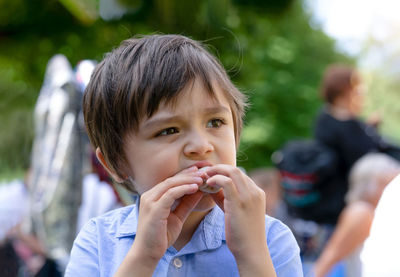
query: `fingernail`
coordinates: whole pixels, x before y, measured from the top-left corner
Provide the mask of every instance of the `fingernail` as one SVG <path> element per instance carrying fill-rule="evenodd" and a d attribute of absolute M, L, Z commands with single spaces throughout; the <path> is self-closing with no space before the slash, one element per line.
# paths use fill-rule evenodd
<path fill-rule="evenodd" d="M 211 168 L 208 166 L 206 166 L 199 169 L 199 171 L 203 173 L 206 173 L 207 169 Z"/>
<path fill-rule="evenodd" d="M 193 188 L 199 188 L 199 185 L 197 184 L 191 184 L 189 185 Z"/>
<path fill-rule="evenodd" d="M 195 182 L 199 183 L 200 184 L 204 183 L 203 182 L 203 178 L 199 177 L 194 177 Z"/>
<path fill-rule="evenodd" d="M 201 176 L 205 175 L 205 173 L 200 171 L 197 171 L 193 173 L 195 174 L 193 175 L 197 176 L 201 177 Z"/>
<path fill-rule="evenodd" d="M 181 173 L 191 173 L 196 171 L 197 169 L 197 167 L 193 166 L 186 168 L 182 170 L 181 169 Z"/>

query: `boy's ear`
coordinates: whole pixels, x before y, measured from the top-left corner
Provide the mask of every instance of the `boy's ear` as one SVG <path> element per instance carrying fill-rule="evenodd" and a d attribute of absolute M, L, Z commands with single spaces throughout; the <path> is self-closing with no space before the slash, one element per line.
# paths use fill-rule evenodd
<path fill-rule="evenodd" d="M 124 180 L 118 176 L 118 174 L 112 170 L 111 169 L 105 160 L 105 159 L 99 147 L 96 150 L 96 156 L 102 165 L 107 171 L 114 180 L 119 183 L 123 183 Z"/>

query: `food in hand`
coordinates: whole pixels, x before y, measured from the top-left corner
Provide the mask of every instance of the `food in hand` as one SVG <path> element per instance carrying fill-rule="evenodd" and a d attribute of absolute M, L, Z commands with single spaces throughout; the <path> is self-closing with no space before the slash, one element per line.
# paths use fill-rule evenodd
<path fill-rule="evenodd" d="M 211 186 L 207 184 L 207 179 L 208 181 L 209 176 L 205 173 L 203 177 L 203 183 L 199 188 L 202 192 L 211 193 L 217 193 L 221 188 L 221 187 L 217 185 Z M 204 167 L 199 170 L 205 172 L 208 167 Z"/>

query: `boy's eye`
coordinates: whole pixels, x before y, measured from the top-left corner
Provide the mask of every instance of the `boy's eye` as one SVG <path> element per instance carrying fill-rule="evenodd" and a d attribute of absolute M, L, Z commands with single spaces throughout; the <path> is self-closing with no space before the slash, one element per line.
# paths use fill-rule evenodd
<path fill-rule="evenodd" d="M 179 130 L 178 129 L 174 127 L 169 127 L 171 128 L 167 128 L 163 130 L 156 134 L 158 135 L 155 136 L 165 136 L 175 134 L 179 132 Z"/>
<path fill-rule="evenodd" d="M 213 119 L 209 121 L 208 120 L 207 127 L 208 128 L 218 128 L 222 126 L 222 125 L 226 123 L 221 119 Z"/>

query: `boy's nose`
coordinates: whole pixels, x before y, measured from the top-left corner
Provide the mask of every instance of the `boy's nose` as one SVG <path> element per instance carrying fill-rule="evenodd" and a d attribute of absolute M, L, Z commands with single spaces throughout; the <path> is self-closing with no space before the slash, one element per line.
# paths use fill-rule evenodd
<path fill-rule="evenodd" d="M 188 139 L 184 147 L 184 154 L 189 157 L 194 158 L 198 157 L 202 158 L 208 154 L 214 151 L 214 147 L 213 145 L 208 138 L 206 134 L 203 134 L 199 132 L 195 132 L 195 133 L 188 137 Z"/>

